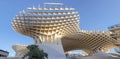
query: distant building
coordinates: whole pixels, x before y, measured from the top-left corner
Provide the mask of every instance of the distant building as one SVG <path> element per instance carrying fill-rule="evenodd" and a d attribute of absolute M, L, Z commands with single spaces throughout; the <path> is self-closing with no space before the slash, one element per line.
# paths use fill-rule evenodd
<path fill-rule="evenodd" d="M 108 28 L 111 32 L 112 32 L 114 33 L 110 35 L 118 41 L 115 43 L 115 44 L 120 47 L 120 24 L 115 24 L 117 25 L 114 25 Z"/>
<path fill-rule="evenodd" d="M 0 49 L 0 57 L 7 57 L 9 54 L 9 52 L 5 51 Z"/>
<path fill-rule="evenodd" d="M 113 32 L 120 33 L 120 24 L 118 24 L 108 27 L 109 30 Z"/>

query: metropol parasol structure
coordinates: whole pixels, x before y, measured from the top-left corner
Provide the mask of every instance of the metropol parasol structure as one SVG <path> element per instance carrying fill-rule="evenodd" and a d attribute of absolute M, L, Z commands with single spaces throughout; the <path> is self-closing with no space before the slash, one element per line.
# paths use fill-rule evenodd
<path fill-rule="evenodd" d="M 98 52 L 106 52 L 112 48 L 116 48 L 117 46 L 113 43 L 117 42 L 117 39 L 116 39 L 111 36 L 114 33 L 110 31 L 95 31 L 81 30 L 79 26 L 80 21 L 80 17 L 78 13 L 75 9 L 76 8 L 70 8 L 64 7 L 63 3 L 43 3 L 47 6 L 43 7 L 35 7 L 27 8 L 27 10 L 20 12 L 19 12 L 18 16 L 17 14 L 13 20 L 12 25 L 15 31 L 16 31 L 22 34 L 33 38 L 35 42 L 36 45 L 41 45 L 51 47 L 57 51 L 63 53 L 72 50 L 77 50 L 79 49 L 85 51 L 87 54 L 92 55 Z M 25 54 L 26 46 L 24 45 L 14 45 L 13 48 L 16 52 L 17 53 L 16 56 L 23 56 Z M 49 5 L 55 5 L 54 7 Z"/>

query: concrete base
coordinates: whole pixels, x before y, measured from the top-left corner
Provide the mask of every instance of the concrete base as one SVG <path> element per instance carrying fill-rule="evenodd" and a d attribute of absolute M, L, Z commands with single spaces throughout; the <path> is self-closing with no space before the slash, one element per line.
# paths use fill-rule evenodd
<path fill-rule="evenodd" d="M 40 49 L 44 50 L 44 53 L 45 51 L 48 55 L 48 59 L 66 59 L 66 57 L 63 50 L 62 45 L 49 44 L 40 44 L 39 47 Z"/>

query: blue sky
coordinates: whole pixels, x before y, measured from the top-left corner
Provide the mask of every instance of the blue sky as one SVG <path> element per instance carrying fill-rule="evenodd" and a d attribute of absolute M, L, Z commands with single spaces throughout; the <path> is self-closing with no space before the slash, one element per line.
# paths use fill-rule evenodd
<path fill-rule="evenodd" d="M 15 53 L 12 49 L 12 45 L 17 44 L 25 44 L 27 45 L 32 44 L 35 42 L 32 40 L 33 39 L 26 36 L 22 35 L 18 33 L 13 30 L 11 24 L 12 20 L 15 16 L 16 14 L 17 16 L 18 12 L 23 10 L 24 8 L 24 10 L 28 7 L 32 7 L 33 5 L 37 7 L 39 4 L 43 4 L 45 2 L 61 2 L 65 4 L 65 5 L 69 7 L 73 7 L 79 12 L 81 20 L 80 18 L 80 27 L 81 29 L 90 30 L 102 30 L 106 31 L 108 30 L 107 28 L 112 25 L 120 23 L 120 0 L 0 0 L 0 49 L 2 49 L 10 52 L 10 56 L 14 56 L 15 54 Z"/>

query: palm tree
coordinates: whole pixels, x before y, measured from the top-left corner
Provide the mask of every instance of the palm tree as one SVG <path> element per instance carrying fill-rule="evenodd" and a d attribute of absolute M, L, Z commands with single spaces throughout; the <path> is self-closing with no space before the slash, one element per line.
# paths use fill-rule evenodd
<path fill-rule="evenodd" d="M 39 49 L 37 45 L 31 45 L 27 47 L 29 50 L 29 52 L 25 55 L 24 55 L 23 59 L 28 56 L 28 59 L 46 59 L 47 58 L 48 59 L 48 54 L 44 52 L 44 51 Z"/>

